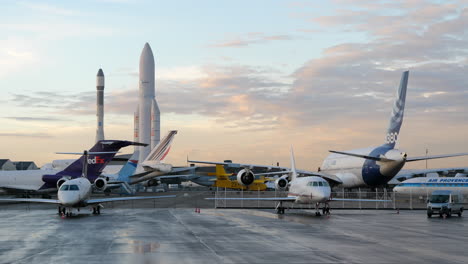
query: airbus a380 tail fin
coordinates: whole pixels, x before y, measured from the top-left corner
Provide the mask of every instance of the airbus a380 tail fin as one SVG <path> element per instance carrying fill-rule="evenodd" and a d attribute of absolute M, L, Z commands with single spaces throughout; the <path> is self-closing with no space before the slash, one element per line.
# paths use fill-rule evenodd
<path fill-rule="evenodd" d="M 397 92 L 397 96 L 394 103 L 390 121 L 386 136 L 386 140 L 385 145 L 394 148 L 397 141 L 400 129 L 402 124 L 404 113 L 405 104 L 408 79 L 409 75 L 409 71 L 405 71 L 402 75 L 398 91 Z"/>

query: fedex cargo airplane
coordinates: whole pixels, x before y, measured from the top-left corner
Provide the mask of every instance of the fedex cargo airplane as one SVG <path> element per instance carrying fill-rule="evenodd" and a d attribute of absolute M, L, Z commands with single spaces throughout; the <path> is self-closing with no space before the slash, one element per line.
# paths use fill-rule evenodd
<path fill-rule="evenodd" d="M 107 179 L 101 176 L 102 170 L 112 159 L 121 148 L 132 145 L 147 145 L 135 142 L 116 140 L 103 140 L 97 142 L 89 151 L 90 155 L 84 155 L 62 170 L 58 170 L 51 168 L 36 170 L 14 171 L 0 171 L 0 188 L 9 191 L 32 193 L 46 193 L 57 190 L 65 181 L 80 177 L 82 174 L 84 160 L 87 156 L 88 169 L 87 173 L 89 181 L 95 185 L 97 189 L 105 189 L 107 183 Z"/>
<path fill-rule="evenodd" d="M 324 161 L 319 171 L 315 172 L 302 170 L 298 170 L 299 174 L 314 176 L 319 176 L 327 180 L 334 186 L 338 186 L 346 188 L 363 187 L 376 187 L 384 185 L 389 181 L 402 169 L 406 162 L 468 155 L 468 153 L 463 153 L 415 157 L 409 157 L 405 151 L 395 148 L 400 132 L 400 130 L 403 120 L 409 71 L 405 71 L 402 75 L 396 98 L 394 102 L 389 125 L 384 144 L 376 147 L 363 148 L 346 151 L 329 151 L 334 154 L 329 155 Z M 192 161 L 188 161 L 194 163 L 217 164 L 222 164 L 229 167 L 240 168 L 245 168 L 238 173 L 238 181 L 245 185 L 252 184 L 251 180 L 255 176 L 251 169 L 256 168 L 264 168 L 286 170 L 290 168 L 283 167 L 235 163 Z M 243 179 L 249 179 L 249 181 L 243 181 Z"/>

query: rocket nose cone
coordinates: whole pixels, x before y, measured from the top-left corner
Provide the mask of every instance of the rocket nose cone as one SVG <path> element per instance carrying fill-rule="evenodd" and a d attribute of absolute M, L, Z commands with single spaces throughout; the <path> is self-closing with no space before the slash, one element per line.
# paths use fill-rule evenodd
<path fill-rule="evenodd" d="M 154 60 L 154 58 L 152 50 L 149 44 L 147 43 L 145 43 L 144 47 L 141 54 L 140 60 Z"/>
<path fill-rule="evenodd" d="M 102 69 L 99 69 L 98 74 L 97 72 L 97 76 L 104 76 Z"/>
<path fill-rule="evenodd" d="M 155 63 L 153 53 L 148 43 L 146 43 L 143 49 L 140 57 L 139 68 L 139 74 L 140 82 L 149 82 L 153 83 L 149 86 L 154 87 Z"/>

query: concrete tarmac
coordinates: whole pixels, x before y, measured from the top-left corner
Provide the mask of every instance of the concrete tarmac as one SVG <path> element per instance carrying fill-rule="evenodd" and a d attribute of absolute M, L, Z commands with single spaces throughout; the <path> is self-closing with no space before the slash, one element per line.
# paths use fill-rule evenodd
<path fill-rule="evenodd" d="M 24 205 L 10 206 L 0 206 L 0 263 L 205 263 L 403 263 L 467 263 L 468 253 L 464 248 L 468 243 L 468 218 L 451 217 L 446 219 L 435 217 L 428 219 L 423 211 L 401 211 L 398 215 L 395 211 L 379 210 L 333 210 L 330 217 L 316 217 L 313 211 L 290 210 L 284 215 L 275 215 L 273 210 L 221 209 L 201 209 L 201 213 L 195 213 L 193 208 L 104 208 L 101 215 L 91 215 L 89 211 L 83 209 L 78 216 L 63 219 L 57 215 L 54 207 L 42 207 L 24 211 Z"/>

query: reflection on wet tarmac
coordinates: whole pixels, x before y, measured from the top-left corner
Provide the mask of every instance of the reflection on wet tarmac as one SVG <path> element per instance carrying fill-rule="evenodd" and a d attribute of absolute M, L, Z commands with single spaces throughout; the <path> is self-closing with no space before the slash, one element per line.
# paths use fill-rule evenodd
<path fill-rule="evenodd" d="M 156 251 L 160 248 L 160 244 L 155 242 L 150 242 L 150 243 L 142 241 L 138 241 L 132 240 L 130 243 L 132 244 L 133 252 L 134 253 L 144 254 L 147 253 L 151 253 L 158 252 Z"/>

